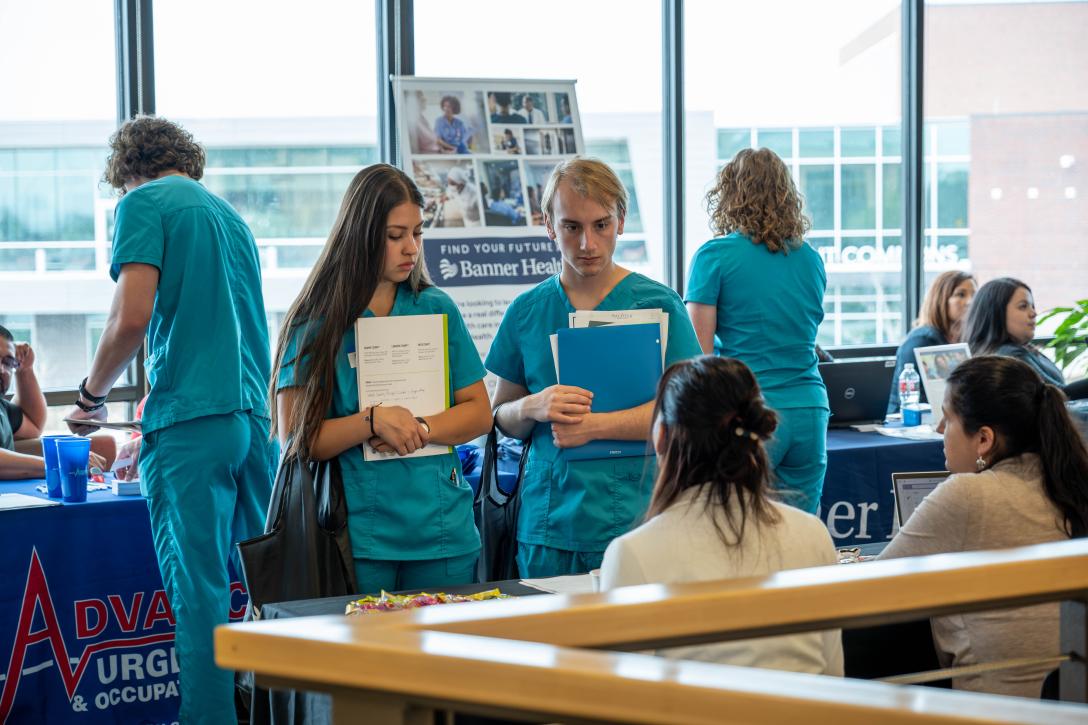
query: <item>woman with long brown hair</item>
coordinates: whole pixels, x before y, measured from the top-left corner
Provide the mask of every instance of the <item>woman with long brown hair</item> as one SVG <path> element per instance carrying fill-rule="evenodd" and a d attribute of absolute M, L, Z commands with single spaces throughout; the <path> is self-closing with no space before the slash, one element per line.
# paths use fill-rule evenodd
<path fill-rule="evenodd" d="M 941 408 L 944 417 L 938 429 L 943 434 L 946 466 L 952 474 L 925 498 L 881 555 L 882 559 L 1024 546 L 1088 536 L 1088 452 L 1065 406 L 1065 394 L 1026 363 L 1011 357 L 984 355 L 961 362 L 950 374 Z M 1038 698 L 1043 679 L 1054 666 L 1037 661 L 1059 652 L 1059 606 L 1055 603 L 1008 610 L 933 618 L 934 639 L 945 666 L 1027 659 L 1029 664 L 989 672 L 973 673 L 953 680 L 955 688 Z"/>
<path fill-rule="evenodd" d="M 648 583 L 670 583 L 761 576 L 782 570 L 836 564 L 837 556 L 827 529 L 817 517 L 774 501 L 768 492 L 771 470 L 764 444 L 775 432 L 778 415 L 764 405 L 760 389 L 748 367 L 736 359 L 703 356 L 671 365 L 659 383 L 653 417 L 652 438 L 658 458 L 657 475 L 646 523 L 613 541 L 604 554 L 601 573 L 602 589 Z M 668 656 L 740 665 L 836 675 L 843 675 L 843 654 L 839 630 L 669 650 Z"/>
<path fill-rule="evenodd" d="M 919 347 L 942 345 L 960 342 L 972 300 L 977 290 L 977 285 L 973 276 L 965 271 L 949 270 L 937 276 L 927 291 L 920 314 L 911 331 L 899 346 L 896 357 L 896 366 L 892 381 L 887 413 L 897 412 L 900 405 L 898 386 L 898 378 L 905 364 L 914 362 L 914 350 Z M 924 389 L 920 391 L 920 402 L 927 402 Z"/>
<path fill-rule="evenodd" d="M 304 287 L 286 315 L 279 336 L 271 392 L 276 399 L 272 424 L 287 452 L 319 460 L 338 458 L 343 478 L 358 588 L 368 592 L 472 583 L 480 542 L 472 517 L 472 493 L 464 478 L 456 453 L 418 457 L 405 457 L 429 443 L 456 445 L 486 433 L 491 423 L 490 405 L 483 380 L 485 372 L 463 319 L 450 297 L 431 285 L 425 270 L 422 245 L 422 196 L 410 178 L 392 166 L 377 164 L 361 170 L 349 185 L 330 236 Z M 453 404 L 446 410 L 425 418 L 397 404 L 360 408 L 355 370 L 348 357 L 365 343 L 356 339 L 354 324 L 358 317 L 425 315 L 447 315 L 449 374 L 447 393 Z M 365 461 L 363 447 L 399 454 L 391 459 Z"/>
<path fill-rule="evenodd" d="M 719 236 L 703 245 L 694 256 L 685 299 L 704 354 L 714 351 L 716 337 L 720 342 L 720 354 L 741 360 L 751 368 L 767 400 L 779 415 L 779 427 L 767 450 L 783 501 L 813 513 L 819 505 L 827 459 L 826 432 L 829 416 L 827 392 L 818 371 L 815 345 L 818 328 L 824 316 L 823 299 L 827 277 L 819 254 L 803 240 L 810 224 L 803 214 L 803 203 L 785 164 L 769 149 L 744 149 L 722 168 L 715 186 L 707 196 L 712 229 Z"/>

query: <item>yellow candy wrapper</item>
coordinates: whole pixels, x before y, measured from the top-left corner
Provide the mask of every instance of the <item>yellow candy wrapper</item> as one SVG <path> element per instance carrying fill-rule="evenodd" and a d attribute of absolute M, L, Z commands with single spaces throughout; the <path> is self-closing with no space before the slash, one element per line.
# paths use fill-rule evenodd
<path fill-rule="evenodd" d="M 439 593 L 431 594 L 424 592 L 411 595 L 399 595 L 389 593 L 383 590 L 379 596 L 371 595 L 348 603 L 345 614 L 351 616 L 386 611 L 396 611 L 434 605 L 510 598 L 508 594 L 503 594 L 498 588 L 493 589 L 470 594 L 455 594 Z"/>

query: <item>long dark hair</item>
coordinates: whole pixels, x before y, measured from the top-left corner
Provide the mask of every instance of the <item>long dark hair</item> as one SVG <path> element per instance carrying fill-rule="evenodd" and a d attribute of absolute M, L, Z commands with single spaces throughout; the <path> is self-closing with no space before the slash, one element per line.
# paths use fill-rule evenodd
<path fill-rule="evenodd" d="M 376 164 L 359 171 L 349 184 L 326 244 L 300 292 L 287 313 L 280 330 L 270 387 L 272 433 L 276 436 L 279 426 L 276 399 L 280 368 L 287 363 L 295 365 L 295 380 L 301 391 L 289 433 L 289 453 L 306 455 L 328 411 L 335 386 L 335 365 L 343 335 L 364 312 L 379 284 L 385 263 L 386 227 L 389 214 L 396 206 L 408 202 L 423 207 L 422 195 L 411 179 L 399 169 L 385 164 Z M 430 285 L 421 249 L 408 281 L 415 293 Z M 300 334 L 295 356 L 289 360 L 284 359 L 288 343 L 295 334 Z M 308 361 L 302 370 L 301 361 Z"/>
<path fill-rule="evenodd" d="M 1045 494 L 1062 514 L 1066 533 L 1073 538 L 1088 536 L 1088 452 L 1065 405 L 1066 399 L 1060 388 L 1045 382 L 1035 370 L 1019 359 L 1003 356 L 983 356 L 971 358 L 958 365 L 948 377 L 948 401 L 954 414 L 959 418 L 966 433 L 973 434 L 986 425 L 998 434 L 998 446 L 992 463 L 1029 452 L 1038 454 L 1041 461 Z"/>
<path fill-rule="evenodd" d="M 975 280 L 972 274 L 956 270 L 950 270 L 940 274 L 933 282 L 928 290 L 922 305 L 921 313 L 915 324 L 933 326 L 947 342 L 955 342 L 960 339 L 965 320 L 954 321 L 950 319 L 948 312 L 948 303 L 959 286 L 966 281 Z"/>
<path fill-rule="evenodd" d="M 983 355 L 993 353 L 1004 344 L 1016 342 L 1010 337 L 1007 328 L 1007 306 L 1017 290 L 1022 288 L 1031 293 L 1031 289 L 1022 281 L 1009 277 L 1003 277 L 989 281 L 980 288 L 973 299 L 968 316 L 962 340 L 968 343 L 972 355 Z"/>
<path fill-rule="evenodd" d="M 647 518 L 662 513 L 690 489 L 708 489 L 707 507 L 716 506 L 723 510 L 730 532 L 726 532 L 714 516 L 715 526 L 724 544 L 733 546 L 741 541 L 747 519 L 751 516 L 769 524 L 779 519 L 768 498 L 770 467 L 763 443 L 777 427 L 777 415 L 765 406 L 755 377 L 744 363 L 736 359 L 705 355 L 671 365 L 659 382 L 653 416 L 654 423 L 663 426 L 664 446 L 658 457 L 658 472 Z M 739 520 L 732 505 L 734 498 L 739 505 Z"/>

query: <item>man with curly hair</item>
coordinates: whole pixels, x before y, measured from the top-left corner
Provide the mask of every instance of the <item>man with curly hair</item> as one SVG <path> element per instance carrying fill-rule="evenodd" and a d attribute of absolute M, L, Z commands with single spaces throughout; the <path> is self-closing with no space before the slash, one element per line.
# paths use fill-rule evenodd
<path fill-rule="evenodd" d="M 829 418 L 828 396 L 817 367 L 816 336 L 822 319 L 826 274 L 820 255 L 803 240 L 810 224 L 802 212 L 802 200 L 784 163 L 773 151 L 742 149 L 720 172 L 715 186 L 707 195 L 712 227 L 719 237 L 704 244 L 693 257 L 685 300 L 703 351 L 739 359 L 751 368 L 768 403 L 779 415 L 779 425 L 767 449 L 783 501 L 814 514 L 820 502 L 827 459 L 826 430 Z M 715 337 L 720 341 L 720 350 L 715 350 Z"/>
<path fill-rule="evenodd" d="M 180 668 L 181 722 L 236 723 L 233 699 L 233 673 L 216 668 L 213 658 L 213 628 L 227 621 L 229 602 L 228 556 L 235 542 L 261 533 L 272 484 L 276 451 L 270 440 L 266 387 L 270 372 L 270 352 L 257 247 L 251 232 L 235 209 L 200 185 L 206 154 L 187 131 L 163 118 L 139 117 L 124 124 L 110 139 L 111 151 L 104 178 L 123 195 L 116 209 L 111 275 L 118 284 L 101 342 L 70 417 L 78 419 L 105 419 L 105 397 L 148 336 L 149 355 L 145 363 L 150 387 L 142 419 L 143 441 L 139 464 L 142 491 L 147 498 L 157 558 L 176 622 L 175 649 Z M 72 423 L 74 433 L 87 429 Z"/>

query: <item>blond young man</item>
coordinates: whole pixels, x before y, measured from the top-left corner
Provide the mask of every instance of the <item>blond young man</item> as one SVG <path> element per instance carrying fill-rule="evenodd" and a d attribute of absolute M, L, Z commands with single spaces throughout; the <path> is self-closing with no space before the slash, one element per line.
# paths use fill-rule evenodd
<path fill-rule="evenodd" d="M 665 365 L 700 354 L 698 342 L 679 296 L 670 288 L 616 264 L 613 259 L 618 236 L 623 232 L 628 198 L 621 181 L 607 165 L 598 160 L 577 157 L 557 164 L 543 192 L 542 205 L 548 236 L 557 243 L 562 259 L 562 271 L 522 294 L 508 307 L 484 365 L 499 378 L 492 402 L 497 426 L 508 435 L 533 441 L 521 486 L 521 508 L 518 527 L 518 564 L 521 576 L 536 577 L 585 572 L 598 567 L 609 542 L 642 521 L 652 488 L 653 466 L 643 457 L 569 461 L 558 452 L 599 439 L 647 440 L 653 401 L 622 411 L 594 412 L 591 391 L 558 384 L 548 336 L 568 326 L 568 314 L 576 310 L 613 310 L 661 308 L 670 315 Z"/>

